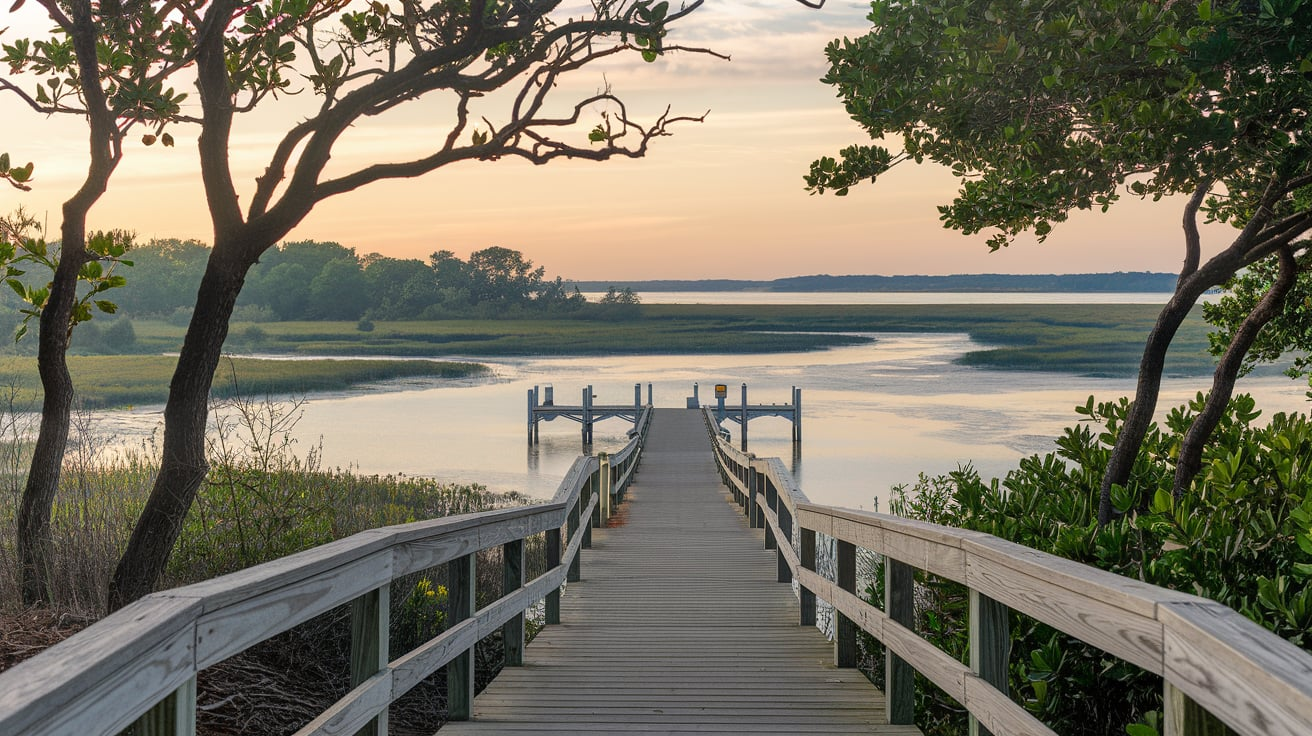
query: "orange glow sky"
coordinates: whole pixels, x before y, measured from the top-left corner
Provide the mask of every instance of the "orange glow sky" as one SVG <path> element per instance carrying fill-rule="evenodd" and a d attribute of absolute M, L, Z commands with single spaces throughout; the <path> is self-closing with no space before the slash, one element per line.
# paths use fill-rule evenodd
<path fill-rule="evenodd" d="M 849 274 L 1049 273 L 1133 270 L 1176 271 L 1181 261 L 1180 202 L 1121 201 L 1110 213 L 1079 213 L 1041 245 L 1025 240 L 1002 252 L 989 254 L 982 236 L 967 237 L 941 228 L 935 206 L 948 200 L 958 185 L 945 171 L 929 166 L 903 167 L 843 198 L 807 195 L 801 180 L 811 160 L 865 138 L 827 87 L 817 81 L 826 69 L 823 46 L 834 37 L 863 33 L 868 5 L 833 1 L 817 12 L 787 0 L 710 0 L 670 37 L 672 42 L 711 47 L 733 56 L 730 62 L 684 55 L 647 64 L 627 63 L 576 72 L 573 83 L 585 93 L 609 83 L 637 119 L 649 119 L 670 104 L 677 115 L 711 112 L 704 123 L 678 126 L 673 136 L 656 141 L 647 159 L 601 163 L 565 162 L 539 168 L 517 161 L 462 163 L 413 180 L 380 183 L 321 204 L 289 238 L 335 240 L 364 253 L 423 258 L 441 248 L 462 255 L 494 244 L 520 250 L 553 275 L 582 279 L 729 278 L 757 279 L 816 273 Z M 177 148 L 145 147 L 135 140 L 92 218 L 93 228 L 133 228 L 141 237 L 211 238 L 195 157 L 195 129 L 177 127 Z M 0 96 L 1 150 L 37 163 L 35 192 L 25 194 L 0 188 L 0 211 L 21 205 L 56 222 L 60 202 L 72 193 L 85 167 L 85 137 L 77 120 L 46 120 L 24 107 L 10 94 Z M 334 157 L 336 167 L 401 156 L 442 132 L 430 124 L 444 113 L 441 100 L 418 103 L 376 127 L 359 129 Z M 239 184 L 248 187 L 283 129 L 302 115 L 308 93 L 243 120 L 232 143 Z M 44 25 L 30 17 L 12 20 L 6 40 Z M 1205 230 L 1205 238 L 1218 248 L 1228 235 L 1225 227 Z"/>

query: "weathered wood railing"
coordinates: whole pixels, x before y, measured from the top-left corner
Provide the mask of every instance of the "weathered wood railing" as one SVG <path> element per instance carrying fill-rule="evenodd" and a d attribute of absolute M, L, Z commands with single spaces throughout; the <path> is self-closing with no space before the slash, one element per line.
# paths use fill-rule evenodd
<path fill-rule="evenodd" d="M 590 547 L 591 527 L 599 522 L 600 497 L 623 493 L 639 457 L 651 415 L 648 407 L 631 442 L 609 463 L 613 477 L 604 476 L 598 458 L 579 456 L 549 503 L 438 519 L 368 531 L 216 579 L 147 596 L 50 649 L 0 675 L 0 733 L 5 736 L 114 734 L 135 723 L 139 734 L 191 734 L 195 731 L 196 673 L 337 606 L 352 604 L 351 691 L 296 734 L 386 734 L 388 706 L 424 679 L 446 667 L 449 718 L 468 719 L 474 692 L 472 651 L 477 641 L 499 630 L 505 635 L 506 665 L 522 665 L 525 611 L 544 598 L 547 624 L 558 623 L 561 583 L 580 579 L 580 549 Z M 389 587 L 394 578 L 446 564 L 450 611 L 445 632 L 393 660 L 388 651 Z M 475 555 L 500 545 L 504 562 L 504 595 L 481 609 L 475 610 Z M 525 539 L 545 532 L 547 572 L 530 581 L 523 581 Z"/>
<path fill-rule="evenodd" d="M 971 715 L 971 733 L 1053 735 L 1053 731 L 1008 697 L 1009 611 L 1027 615 L 1164 678 L 1165 736 L 1219 733 L 1217 719 L 1243 736 L 1312 735 L 1312 656 L 1217 602 L 1115 575 L 984 534 L 891 516 L 810 503 L 779 458 L 764 459 L 740 452 L 720 437 L 711 412 L 704 412 L 722 477 L 754 527 L 765 527 L 765 548 L 777 550 L 778 581 L 799 583 L 800 624 L 815 624 L 817 595 L 836 609 L 835 654 L 838 667 L 856 666 L 857 627 L 878 639 L 886 649 L 886 691 L 890 723 L 912 723 L 915 669 L 964 706 Z M 913 575 L 916 568 L 964 584 L 969 589 L 970 667 L 938 649 L 914 632 Z M 885 586 L 883 611 L 862 599 L 856 592 L 856 548 L 883 556 Z M 836 571 L 833 581 L 816 572 L 817 534 L 835 539 Z"/>

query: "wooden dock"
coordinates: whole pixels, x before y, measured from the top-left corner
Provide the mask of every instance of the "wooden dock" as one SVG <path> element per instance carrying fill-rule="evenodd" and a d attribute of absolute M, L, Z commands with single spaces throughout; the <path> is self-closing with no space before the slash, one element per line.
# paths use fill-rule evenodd
<path fill-rule="evenodd" d="M 621 514 L 610 527 L 593 530 L 592 552 L 585 552 L 582 581 L 569 584 L 561 599 L 561 625 L 546 627 L 525 651 L 525 666 L 505 669 L 474 702 L 474 720 L 442 727 L 443 735 L 525 732 L 546 733 L 730 733 L 919 734 L 914 727 L 885 725 L 884 698 L 857 670 L 834 668 L 834 648 L 815 627 L 798 625 L 797 599 L 789 585 L 776 582 L 776 558 L 749 529 L 721 484 L 699 410 L 656 409 L 641 467 Z"/>
<path fill-rule="evenodd" d="M 351 608 L 350 690 L 301 729 L 295 736 L 387 733 L 387 709 L 423 680 L 445 674 L 451 722 L 440 734 L 535 733 L 918 734 L 911 723 L 917 687 L 928 680 L 965 708 L 980 736 L 1059 736 L 1008 688 L 1015 617 L 1044 623 L 1162 678 L 1163 736 L 1305 736 L 1312 733 L 1312 655 L 1218 603 L 1058 558 L 987 534 L 809 501 L 781 460 L 749 455 L 722 438 L 712 411 L 644 409 L 626 448 L 608 457 L 580 455 L 549 502 L 373 529 L 222 577 L 147 596 L 0 675 L 0 734 L 7 736 L 114 736 L 129 727 L 146 736 L 195 736 L 198 675 L 212 665 L 341 605 Z M 393 659 L 388 624 L 393 580 L 445 564 L 450 592 L 448 628 Z M 970 594 L 970 663 L 960 661 L 918 634 L 914 612 L 917 569 L 964 585 Z M 473 647 L 497 633 L 526 664 L 507 668 L 474 700 Z M 858 631 L 877 638 L 885 647 L 885 697 L 857 674 Z M 877 608 L 857 592 L 858 551 L 882 561 L 884 604 Z M 476 554 L 499 547 L 504 583 L 500 598 L 479 597 Z M 832 646 L 810 625 L 819 600 L 835 608 L 836 640 Z M 541 604 L 552 623 L 524 650 L 523 616 Z M 543 539 L 546 572 L 524 580 L 526 540 Z M 817 565 L 820 546 L 832 553 L 833 565 Z"/>

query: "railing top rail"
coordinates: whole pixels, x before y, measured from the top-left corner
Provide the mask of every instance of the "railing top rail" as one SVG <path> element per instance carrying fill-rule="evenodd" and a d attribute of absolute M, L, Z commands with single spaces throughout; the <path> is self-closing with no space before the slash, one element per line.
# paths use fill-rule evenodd
<path fill-rule="evenodd" d="M 811 503 L 809 499 L 802 490 L 780 458 L 759 458 L 752 454 L 741 451 L 716 433 L 712 431 L 709 436 L 719 452 L 731 458 L 740 465 L 757 467 L 758 472 L 765 472 L 769 477 L 794 515 L 799 504 Z M 719 426 L 710 407 L 703 407 L 702 411 L 709 430 Z"/>
<path fill-rule="evenodd" d="M 636 434 L 622 449 L 612 454 L 611 461 L 616 464 L 625 462 L 639 447 L 641 443 L 640 440 L 647 430 L 650 423 L 652 412 L 652 406 L 646 405 L 639 417 L 635 426 Z"/>
<path fill-rule="evenodd" d="M 549 503 L 451 516 L 374 529 L 220 577 L 146 596 L 30 659 L 0 674 L 0 734 L 20 734 L 32 729 L 44 734 L 85 734 L 90 722 L 102 733 L 116 733 L 199 671 L 333 608 L 349 602 L 399 576 L 433 567 L 474 552 L 562 526 L 599 462 L 596 457 L 578 456 Z M 580 544 L 575 538 L 561 563 L 566 566 Z M 641 444 L 639 434 L 624 449 L 630 453 Z"/>
<path fill-rule="evenodd" d="M 1312 655 L 1220 603 L 1122 576 L 979 532 L 878 513 L 808 502 L 779 458 L 759 458 L 742 452 L 712 433 L 718 455 L 769 474 L 799 528 L 820 533 L 962 584 L 1009 607 L 1159 675 L 1242 734 L 1256 736 L 1312 734 Z M 793 570 L 794 579 L 818 586 L 813 592 L 838 606 L 845 605 L 832 584 L 801 568 L 797 555 L 780 547 L 780 555 Z M 866 615 L 848 609 L 843 612 L 878 637 L 893 625 L 879 611 Z M 774 534 L 782 533 L 768 508 L 764 515 Z M 884 643 L 894 649 L 901 648 L 896 637 Z M 707 413 L 708 428 L 716 426 L 711 413 Z M 914 660 L 913 665 L 934 667 Z"/>

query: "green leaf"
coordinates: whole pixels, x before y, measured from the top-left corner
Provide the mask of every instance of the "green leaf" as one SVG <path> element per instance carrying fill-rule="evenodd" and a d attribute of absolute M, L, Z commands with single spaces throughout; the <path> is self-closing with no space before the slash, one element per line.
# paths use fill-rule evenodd
<path fill-rule="evenodd" d="M 1151 507 L 1151 510 L 1156 513 L 1171 513 L 1174 505 L 1174 499 L 1170 491 L 1164 488 L 1158 488 L 1155 493 Z"/>
<path fill-rule="evenodd" d="M 1211 0 L 1202 0 L 1197 7 L 1197 10 L 1199 18 L 1204 21 L 1209 21 L 1212 16 L 1212 7 Z"/>
<path fill-rule="evenodd" d="M 659 54 L 656 51 L 647 49 L 641 52 L 643 60 L 650 63 L 654 62 L 657 58 Z"/>
<path fill-rule="evenodd" d="M 117 311 L 117 307 L 115 303 L 105 300 L 96 300 L 94 303 L 97 308 L 103 313 L 110 314 L 115 314 Z"/>

